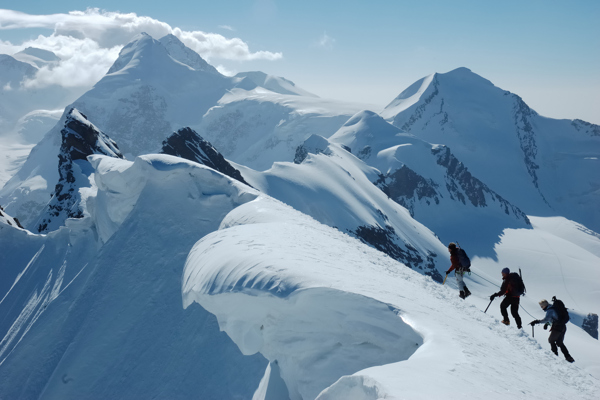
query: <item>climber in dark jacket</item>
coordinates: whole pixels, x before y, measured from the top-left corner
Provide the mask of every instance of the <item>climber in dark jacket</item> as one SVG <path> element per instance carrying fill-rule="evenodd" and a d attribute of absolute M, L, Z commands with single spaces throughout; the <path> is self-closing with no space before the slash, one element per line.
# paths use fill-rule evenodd
<path fill-rule="evenodd" d="M 490 301 L 496 297 L 504 295 L 505 297 L 501 303 L 500 308 L 503 319 L 502 323 L 506 325 L 511 325 L 508 316 L 507 309 L 510 305 L 512 315 L 515 320 L 518 329 L 522 329 L 522 322 L 518 313 L 520 301 L 520 295 L 516 293 L 511 284 L 509 268 L 504 268 L 502 271 L 503 282 L 499 292 L 495 293 L 490 296 Z"/>
<path fill-rule="evenodd" d="M 465 272 L 461 264 L 459 259 L 457 247 L 455 243 L 451 243 L 447 246 L 450 253 L 451 266 L 447 272 L 446 270 L 446 275 L 447 275 L 454 270 L 459 291 L 459 295 L 463 300 L 471 294 L 471 293 L 464 283 L 464 274 Z"/>
<path fill-rule="evenodd" d="M 574 360 L 563 342 L 567 328 L 565 323 L 560 322 L 558 315 L 553 306 L 549 304 L 547 300 L 541 300 L 539 303 L 540 307 L 546 312 L 545 318 L 541 320 L 534 320 L 529 324 L 533 326 L 536 324 L 544 324 L 544 329 L 547 329 L 548 324 L 551 324 L 550 335 L 548 339 L 553 353 L 558 356 L 558 351 L 557 346 L 560 347 L 561 351 L 568 362 L 572 363 Z"/>

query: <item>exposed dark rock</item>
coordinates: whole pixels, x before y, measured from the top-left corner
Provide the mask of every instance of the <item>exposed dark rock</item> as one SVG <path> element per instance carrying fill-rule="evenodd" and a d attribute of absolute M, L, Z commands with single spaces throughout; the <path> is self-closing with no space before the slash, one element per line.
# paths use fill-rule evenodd
<path fill-rule="evenodd" d="M 600 136 L 600 126 L 595 124 L 590 123 L 579 119 L 576 119 L 572 121 L 572 126 L 574 126 L 578 131 L 582 131 L 582 130 L 588 133 L 589 135 L 594 136 Z"/>
<path fill-rule="evenodd" d="M 486 185 L 470 173 L 464 164 L 455 157 L 447 146 L 437 146 L 432 149 L 432 153 L 437 156 L 437 163 L 447 169 L 446 178 L 446 187 L 452 198 L 465 204 L 467 200 L 475 207 L 487 207 L 486 195 L 499 204 L 506 214 L 515 216 L 517 219 L 521 219 L 530 225 L 530 222 L 526 214 L 493 191 Z"/>
<path fill-rule="evenodd" d="M 357 157 L 360 159 L 364 160 L 369 158 L 371 156 L 372 150 L 371 146 L 369 146 L 367 145 L 357 153 Z"/>
<path fill-rule="evenodd" d="M 585 317 L 582 325 L 582 329 L 584 330 L 594 338 L 598 340 L 599 336 L 598 335 L 598 331 L 599 319 L 597 314 L 590 313 Z"/>
<path fill-rule="evenodd" d="M 328 149 L 329 143 L 326 139 L 321 136 L 317 135 L 312 135 L 307 139 L 305 140 L 303 144 L 297 147 L 294 159 L 294 163 L 299 164 L 305 160 L 309 153 L 317 155 L 317 154 L 321 154 L 330 155 L 331 151 Z"/>
<path fill-rule="evenodd" d="M 532 179 L 534 185 L 539 191 L 537 172 L 539 166 L 536 162 L 537 150 L 536 135 L 529 120 L 530 117 L 537 115 L 519 96 L 514 95 L 515 103 L 514 112 L 515 110 L 515 125 L 521 149 L 524 155 L 524 160 L 527 169 Z"/>
<path fill-rule="evenodd" d="M 309 153 L 307 149 L 302 145 L 301 145 L 296 148 L 296 150 L 294 160 L 293 160 L 295 164 L 300 164 L 305 160 Z"/>
<path fill-rule="evenodd" d="M 410 118 L 401 128 L 403 130 L 408 132 L 415 123 L 420 119 L 421 119 L 426 110 L 428 106 L 434 99 L 439 93 L 439 83 L 436 75 L 433 79 L 432 84 L 434 89 L 428 97 L 424 99 L 422 104 L 417 107 L 413 113 Z M 443 110 L 443 100 L 440 110 L 440 114 L 443 113 L 444 115 L 444 120 L 448 121 L 447 120 L 448 116 Z"/>
<path fill-rule="evenodd" d="M 433 202 L 439 204 L 441 195 L 437 191 L 438 184 L 430 179 L 426 179 L 405 165 L 387 175 L 381 175 L 375 184 L 390 198 L 409 210 L 410 214 L 414 217 L 414 206 L 416 201 L 424 199 L 429 206 Z"/>
<path fill-rule="evenodd" d="M 438 255 L 434 253 L 429 253 L 425 260 L 419 252 L 411 245 L 402 241 L 397 235 L 393 227 L 387 225 L 385 229 L 378 226 L 360 226 L 354 231 L 349 232 L 365 243 L 370 245 L 378 250 L 383 252 L 412 269 L 421 271 L 425 275 L 431 276 L 434 281 L 441 283 L 442 277 L 435 267 L 434 258 Z"/>
<path fill-rule="evenodd" d="M 124 158 L 115 142 L 88 121 L 86 116 L 73 107 L 67 115 L 64 128 L 61 130 L 62 140 L 59 156 L 59 180 L 55 187 L 55 191 L 37 228 L 38 232 L 43 233 L 47 232 L 52 221 L 60 216 L 65 219 L 70 218 L 83 218 L 83 212 L 79 206 L 80 199 L 79 192 L 79 186 L 88 186 L 90 182 L 77 182 L 74 166 L 75 161 L 87 163 L 87 156 L 94 154 L 100 154 L 118 158 Z"/>
<path fill-rule="evenodd" d="M 248 185 L 242 176 L 239 170 L 235 169 L 212 145 L 190 128 L 186 127 L 179 130 L 170 135 L 162 144 L 162 148 L 161 153 L 179 157 L 205 165 L 245 184 Z"/>

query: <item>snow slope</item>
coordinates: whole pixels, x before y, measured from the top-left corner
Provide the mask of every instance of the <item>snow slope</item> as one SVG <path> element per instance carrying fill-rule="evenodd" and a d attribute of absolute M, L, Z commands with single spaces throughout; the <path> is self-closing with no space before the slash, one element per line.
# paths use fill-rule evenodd
<path fill-rule="evenodd" d="M 489 81 L 465 68 L 459 68 L 444 74 L 434 74 L 415 83 L 388 105 L 381 115 L 394 125 L 428 142 L 448 145 L 459 160 L 466 164 L 487 185 L 529 215 L 548 216 L 564 216 L 583 224 L 596 231 L 600 231 L 600 210 L 597 206 L 600 201 L 600 163 L 600 127 L 578 120 L 557 120 L 540 116 L 526 105 L 520 97 L 495 86 Z"/>
<path fill-rule="evenodd" d="M 276 163 L 268 171 L 260 172 L 239 166 L 243 176 L 252 186 L 327 225 L 358 238 L 402 262 L 407 266 L 430 276 L 441 284 L 444 272 L 447 268 L 445 256 L 447 249 L 430 230 L 412 218 L 407 210 L 390 199 L 381 190 L 371 183 L 378 172 L 339 146 L 328 142 L 325 138 L 313 134 L 300 149 L 307 152 L 301 163 Z"/>
<path fill-rule="evenodd" d="M 309 218 L 290 209 L 273 208 L 266 199 L 260 198 L 234 209 L 222 222 L 219 230 L 196 243 L 186 262 L 182 287 L 184 306 L 197 302 L 217 316 L 220 326 L 234 341 L 244 354 L 262 353 L 269 361 L 271 367 L 263 378 L 262 389 L 254 398 L 302 399 L 457 398 L 476 398 L 503 399 L 507 396 L 533 398 L 596 398 L 600 392 L 600 382 L 579 368 L 554 357 L 525 332 L 503 326 L 479 308 L 457 298 L 455 291 L 439 285 L 336 230 L 317 224 Z"/>
<path fill-rule="evenodd" d="M 376 178 L 370 180 L 392 199 L 408 209 L 413 217 L 431 229 L 446 243 L 458 240 L 468 244 L 472 253 L 489 255 L 505 228 L 529 228 L 530 224 L 526 215 L 517 207 L 492 190 L 464 165 L 452 152 L 452 148 L 428 143 L 389 124 L 378 115 L 369 111 L 362 111 L 351 118 L 330 138 L 330 142 L 345 146 L 355 155 L 370 166 L 377 168 L 379 172 Z"/>
<path fill-rule="evenodd" d="M 215 318 L 199 306 L 184 311 L 181 305 L 180 289 L 182 269 L 187 255 L 194 242 L 209 232 L 216 230 L 222 217 L 238 205 L 257 197 L 255 191 L 211 169 L 172 156 L 155 155 L 141 157 L 132 162 L 104 156 L 90 158 L 94 168 L 98 194 L 87 202 L 89 214 L 85 219 L 67 220 L 67 226 L 47 235 L 35 235 L 0 223 L 0 241 L 14 251 L 0 253 L 1 282 L 0 303 L 0 397 L 13 399 L 100 398 L 125 399 L 137 398 L 186 399 L 194 397 L 251 399 L 267 363 L 261 356 L 243 357 L 225 334 L 219 331 Z"/>

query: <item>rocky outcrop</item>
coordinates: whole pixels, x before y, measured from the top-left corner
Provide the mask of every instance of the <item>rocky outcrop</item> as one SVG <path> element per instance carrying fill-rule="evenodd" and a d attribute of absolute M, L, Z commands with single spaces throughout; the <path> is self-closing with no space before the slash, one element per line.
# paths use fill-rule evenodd
<path fill-rule="evenodd" d="M 432 180 L 423 177 L 405 165 L 386 175 L 381 175 L 375 183 L 386 195 L 401 205 L 409 210 L 410 214 L 414 217 L 415 204 L 419 201 L 423 200 L 427 205 L 438 204 L 443 196 L 437 190 L 439 185 Z"/>
<path fill-rule="evenodd" d="M 68 218 L 83 218 L 83 211 L 80 206 L 81 196 L 78 188 L 90 186 L 89 177 L 92 171 L 87 159 L 88 155 L 99 154 L 119 158 L 124 158 L 116 143 L 89 121 L 86 116 L 73 107 L 67 115 L 64 127 L 61 131 L 61 145 L 58 157 L 59 180 L 51 199 L 41 217 L 37 227 L 37 232 L 44 233 L 57 229 Z"/>
<path fill-rule="evenodd" d="M 385 229 L 379 226 L 360 226 L 354 231 L 348 232 L 358 238 L 363 242 L 372 246 L 376 249 L 383 252 L 412 269 L 431 277 L 435 281 L 441 283 L 443 278 L 435 267 L 434 257 L 438 257 L 436 253 L 430 253 L 426 255 L 426 259 L 424 259 L 422 254 L 416 249 L 408 243 L 403 242 L 398 236 L 392 226 L 386 225 Z"/>
<path fill-rule="evenodd" d="M 296 149 L 294 160 L 294 164 L 301 164 L 305 160 L 309 153 L 316 154 L 314 155 L 321 154 L 330 155 L 331 153 L 328 148 L 329 143 L 326 139 L 321 136 L 317 135 L 311 135 L 303 144 L 299 145 Z"/>
<path fill-rule="evenodd" d="M 1 205 L 0 207 L 0 222 L 6 224 L 10 226 L 15 226 L 21 229 L 25 229 L 20 223 L 18 219 L 16 217 L 14 218 L 7 214 L 2 207 Z"/>
<path fill-rule="evenodd" d="M 526 214 L 517 207 L 510 203 L 501 196 L 493 191 L 484 183 L 472 175 L 468 170 L 465 165 L 461 162 L 451 153 L 449 148 L 445 146 L 434 146 L 431 153 L 437 156 L 437 163 L 446 168 L 446 188 L 450 194 L 451 198 L 464 204 L 468 201 L 475 207 L 484 207 L 488 206 L 486 197 L 497 203 L 503 210 L 505 214 L 514 216 L 516 219 L 523 220 L 529 226 L 530 222 Z"/>
<path fill-rule="evenodd" d="M 248 185 L 242 176 L 239 170 L 235 168 L 207 141 L 190 128 L 186 127 L 179 130 L 170 135 L 162 144 L 162 148 L 161 153 L 179 157 L 205 165 L 245 184 Z"/>
<path fill-rule="evenodd" d="M 599 319 L 597 314 L 590 313 L 585 317 L 582 325 L 582 329 L 584 330 L 594 338 L 598 340 L 599 336 L 598 335 L 598 329 Z"/>

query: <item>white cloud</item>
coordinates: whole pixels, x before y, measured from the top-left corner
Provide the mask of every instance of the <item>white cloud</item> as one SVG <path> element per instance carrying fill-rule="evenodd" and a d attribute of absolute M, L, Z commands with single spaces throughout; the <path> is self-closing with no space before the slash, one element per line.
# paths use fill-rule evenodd
<path fill-rule="evenodd" d="M 231 70 L 224 66 L 220 64 L 216 66 L 215 67 L 219 73 L 220 72 L 223 75 L 231 77 L 236 75 L 237 73 L 237 71 L 235 70 Z"/>
<path fill-rule="evenodd" d="M 335 39 L 331 37 L 325 32 L 324 32 L 320 39 L 317 41 L 316 45 L 319 47 L 327 49 L 332 49 L 336 41 Z"/>
<path fill-rule="evenodd" d="M 222 29 L 223 29 L 231 31 L 235 31 L 236 30 L 232 27 L 228 25 L 219 25 L 218 27 Z"/>
<path fill-rule="evenodd" d="M 150 17 L 140 16 L 134 13 L 123 13 L 102 11 L 97 8 L 90 8 L 84 11 L 73 11 L 66 14 L 33 15 L 11 10 L 0 10 L 0 30 L 7 29 L 50 28 L 54 32 L 48 36 L 40 35 L 35 39 L 16 45 L 0 40 L 0 53 L 13 54 L 29 46 L 40 48 L 54 52 L 63 61 L 55 68 L 41 68 L 35 78 L 25 83 L 27 87 L 41 87 L 53 84 L 65 86 L 92 86 L 103 76 L 116 59 L 121 48 L 139 34 L 145 32 L 157 39 L 172 33 L 207 60 L 222 59 L 239 61 L 260 60 L 277 60 L 282 58 L 281 52 L 259 51 L 252 52 L 246 42 L 239 38 L 227 38 L 220 34 L 197 31 L 185 31 Z"/>

